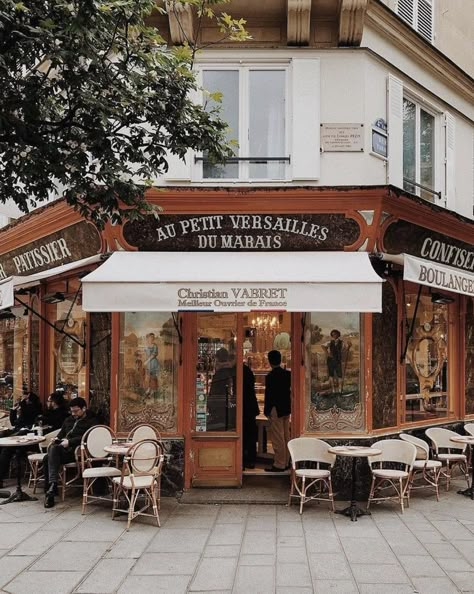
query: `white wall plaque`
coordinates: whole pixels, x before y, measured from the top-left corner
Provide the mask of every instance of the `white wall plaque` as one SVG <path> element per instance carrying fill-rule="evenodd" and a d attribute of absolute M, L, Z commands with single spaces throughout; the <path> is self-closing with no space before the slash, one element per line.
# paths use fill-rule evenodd
<path fill-rule="evenodd" d="M 322 152 L 362 152 L 364 149 L 364 124 L 358 124 L 322 123 L 321 126 L 321 148 Z"/>

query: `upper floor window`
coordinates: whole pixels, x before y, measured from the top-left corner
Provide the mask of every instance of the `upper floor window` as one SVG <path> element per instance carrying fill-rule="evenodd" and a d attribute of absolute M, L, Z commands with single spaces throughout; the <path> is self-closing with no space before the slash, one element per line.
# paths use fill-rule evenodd
<path fill-rule="evenodd" d="M 403 183 L 404 189 L 411 193 L 419 195 L 426 200 L 434 201 L 435 183 L 435 116 L 409 98 L 403 98 Z"/>
<path fill-rule="evenodd" d="M 407 22 L 420 34 L 425 38 L 432 43 L 434 35 L 433 32 L 433 10 L 434 0 L 398 0 L 397 5 L 397 12 L 400 17 Z"/>
<path fill-rule="evenodd" d="M 225 68 L 203 68 L 202 73 L 202 85 L 210 93 L 218 92 L 222 94 L 221 107 L 222 118 L 229 124 L 228 139 L 236 141 L 235 156 L 224 165 L 212 163 L 203 154 L 202 161 L 202 178 L 206 180 L 218 179 L 259 180 L 280 180 L 288 178 L 289 157 L 287 131 L 287 68 L 253 67 Z M 214 106 L 212 97 L 206 99 L 208 107 Z"/>

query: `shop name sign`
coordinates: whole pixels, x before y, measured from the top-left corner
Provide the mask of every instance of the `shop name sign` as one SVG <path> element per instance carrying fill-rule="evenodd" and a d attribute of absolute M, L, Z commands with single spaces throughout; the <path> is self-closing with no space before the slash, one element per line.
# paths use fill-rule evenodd
<path fill-rule="evenodd" d="M 474 296 L 474 275 L 467 272 L 453 270 L 441 265 L 428 265 L 419 259 L 408 256 L 405 258 L 404 279 L 416 282 L 422 284 L 463 294 Z"/>
<path fill-rule="evenodd" d="M 431 237 L 427 237 L 422 244 L 420 255 L 431 260 L 470 271 L 474 271 L 474 250 L 465 249 L 446 242 L 435 239 Z"/>
<path fill-rule="evenodd" d="M 268 286 L 270 287 L 247 286 L 249 287 L 235 287 L 196 289 L 189 287 L 179 287 L 176 292 L 178 308 L 180 310 L 193 309 L 206 309 L 217 310 L 229 308 L 233 310 L 242 309 L 247 311 L 253 309 L 267 309 L 271 308 L 282 309 L 286 309 L 288 305 L 287 297 L 288 287 Z"/>
<path fill-rule="evenodd" d="M 0 280 L 12 276 L 21 276 L 33 274 L 39 272 L 91 256 L 99 252 L 101 247 L 101 241 L 98 231 L 92 224 L 85 222 L 80 222 L 71 226 L 18 248 L 0 256 Z"/>
<path fill-rule="evenodd" d="M 285 250 L 301 251 L 308 250 L 336 250 L 353 243 L 358 239 L 360 231 L 358 223 L 340 214 L 288 214 L 284 215 L 264 214 L 214 214 L 212 215 L 160 215 L 158 220 L 151 216 L 144 221 L 128 222 L 124 225 L 124 237 L 129 244 L 145 251 L 262 251 Z"/>

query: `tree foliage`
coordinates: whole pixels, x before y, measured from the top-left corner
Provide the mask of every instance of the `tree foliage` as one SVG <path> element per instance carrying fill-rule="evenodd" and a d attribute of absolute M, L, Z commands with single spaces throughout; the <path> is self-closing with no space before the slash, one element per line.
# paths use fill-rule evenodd
<path fill-rule="evenodd" d="M 108 220 L 119 222 L 125 217 L 139 217 L 151 210 L 144 198 L 146 189 L 168 168 L 168 151 L 183 158 L 189 149 L 208 152 L 211 159 L 222 161 L 233 152 L 226 140 L 226 124 L 220 118 L 218 109 L 196 105 L 189 97 L 198 87 L 193 71 L 193 62 L 197 47 L 192 40 L 180 47 L 170 48 L 156 29 L 146 23 L 154 10 L 174 10 L 178 16 L 178 5 L 192 4 L 200 24 L 206 19 L 215 19 L 223 37 L 246 39 L 245 22 L 215 11 L 218 0 L 172 0 L 159 9 L 153 0 L 0 0 L 0 202 L 13 199 L 23 213 L 61 191 L 69 203 L 101 227 Z"/>

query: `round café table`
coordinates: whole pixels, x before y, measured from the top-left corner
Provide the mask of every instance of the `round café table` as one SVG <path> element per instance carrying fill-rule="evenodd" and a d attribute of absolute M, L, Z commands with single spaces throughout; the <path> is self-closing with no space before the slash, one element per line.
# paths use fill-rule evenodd
<path fill-rule="evenodd" d="M 471 485 L 469 488 L 462 490 L 458 490 L 457 493 L 474 499 L 474 466 L 472 458 L 472 454 L 474 450 L 474 436 L 460 436 L 451 437 L 449 441 L 460 444 L 466 444 L 470 448 L 471 454 L 471 462 L 472 470 Z"/>
<path fill-rule="evenodd" d="M 351 521 L 357 521 L 358 516 L 371 515 L 370 511 L 364 510 L 357 505 L 356 494 L 357 470 L 357 458 L 363 458 L 382 454 L 382 451 L 378 449 L 364 446 L 336 446 L 334 447 L 330 447 L 328 451 L 339 456 L 352 458 L 351 500 L 349 506 L 341 510 L 336 510 L 335 513 L 345 515 L 350 517 Z"/>
<path fill-rule="evenodd" d="M 45 440 L 45 436 L 11 436 L 9 437 L 0 438 L 0 447 L 8 447 L 16 449 L 16 461 L 17 483 L 17 487 L 15 493 L 11 494 L 7 499 L 0 501 L 0 505 L 4 505 L 11 502 L 32 501 L 36 501 L 38 498 L 30 496 L 22 490 L 21 480 L 22 476 L 21 467 L 21 459 L 24 453 L 24 449 L 39 444 Z"/>

